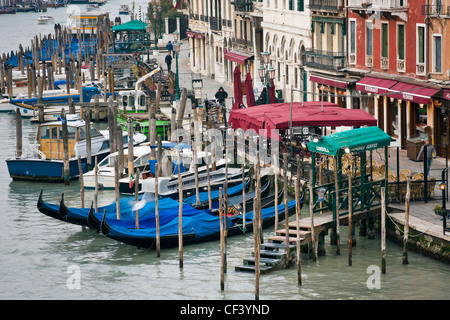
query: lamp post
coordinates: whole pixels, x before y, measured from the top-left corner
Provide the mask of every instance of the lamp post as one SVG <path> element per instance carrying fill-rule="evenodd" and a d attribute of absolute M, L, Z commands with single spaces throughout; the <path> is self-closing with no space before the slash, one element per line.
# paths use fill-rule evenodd
<path fill-rule="evenodd" d="M 154 25 L 154 32 L 155 36 L 154 37 L 155 41 L 155 45 L 154 50 L 158 50 L 157 43 L 158 43 L 157 32 L 156 24 L 157 12 L 156 13 L 157 9 L 157 6 L 155 5 L 153 5 L 153 9 Z"/>
<path fill-rule="evenodd" d="M 159 20 L 159 39 L 162 39 L 162 35 L 161 30 L 162 23 L 161 4 L 161 0 L 158 0 L 158 4 Z"/>
<path fill-rule="evenodd" d="M 173 34 L 174 40 L 173 49 L 176 61 L 176 67 L 175 86 L 175 100 L 180 100 L 180 91 L 179 84 L 178 65 L 178 56 L 180 51 L 181 43 L 178 42 L 179 35 L 178 31 L 174 31 Z"/>
<path fill-rule="evenodd" d="M 262 81 L 266 87 L 266 104 L 270 104 L 270 100 L 269 89 L 271 85 L 271 80 L 274 80 L 275 76 L 275 69 L 270 65 L 269 67 L 270 61 L 270 55 L 271 54 L 266 51 L 261 53 L 263 64 L 262 63 L 258 69 L 259 75 L 261 79 L 261 83 Z"/>

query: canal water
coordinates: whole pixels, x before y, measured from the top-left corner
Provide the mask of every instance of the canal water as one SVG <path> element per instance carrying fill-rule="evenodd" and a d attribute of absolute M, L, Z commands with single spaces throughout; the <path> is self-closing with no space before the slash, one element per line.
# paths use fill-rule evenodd
<path fill-rule="evenodd" d="M 161 258 L 156 258 L 156 251 L 142 250 L 117 242 L 93 231 L 52 219 L 40 213 L 36 206 L 39 193 L 43 188 L 45 201 L 57 204 L 63 191 L 67 206 L 80 207 L 80 186 L 76 180 L 68 186 L 61 184 L 18 182 L 10 180 L 5 160 L 15 154 L 15 118 L 13 114 L 0 114 L 0 286 L 0 299 L 143 299 L 166 300 L 254 300 L 255 282 L 253 273 L 235 272 L 234 267 L 242 263 L 243 258 L 250 256 L 253 249 L 253 234 L 239 235 L 228 239 L 227 266 L 224 291 L 220 291 L 220 243 L 216 241 L 184 247 L 184 269 L 179 269 L 178 248 L 161 251 Z M 336 248 L 330 245 L 326 236 L 326 255 L 313 262 L 306 254 L 302 255 L 302 286 L 298 288 L 296 266 L 260 276 L 260 300 L 285 300 L 346 299 L 357 300 L 450 299 L 450 266 L 411 252 L 408 265 L 402 265 L 402 248 L 392 242 L 387 242 L 387 274 L 380 274 L 381 262 L 381 244 L 379 235 L 371 241 L 356 232 L 357 245 L 353 249 L 353 266 L 349 267 L 347 261 L 347 247 L 343 245 L 339 256 L 335 254 Z M 4 51 L 15 49 L 19 43 L 25 44 L 42 26 L 37 26 L 35 13 L 0 16 L 0 30 L 10 30 L 0 33 L 0 48 Z M 23 119 L 23 140 L 24 148 L 31 146 L 35 139 L 37 124 Z M 100 205 L 112 203 L 115 195 L 110 191 L 99 191 Z M 50 9 L 47 14 L 60 17 L 63 22 L 66 18 L 66 8 Z M 109 0 L 108 7 L 117 12 L 119 0 Z M 93 191 L 86 191 L 86 204 L 93 200 Z M 265 230 L 264 239 L 274 233 L 273 227 Z M 347 227 L 341 227 L 342 239 L 347 239 Z M 42 30 L 43 34 L 52 30 Z"/>

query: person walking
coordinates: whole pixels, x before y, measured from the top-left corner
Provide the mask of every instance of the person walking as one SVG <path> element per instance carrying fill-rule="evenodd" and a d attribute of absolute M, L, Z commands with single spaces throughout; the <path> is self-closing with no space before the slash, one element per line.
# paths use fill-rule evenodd
<path fill-rule="evenodd" d="M 173 48 L 173 44 L 171 42 L 170 40 L 166 46 L 166 50 L 167 49 L 170 55 L 172 55 Z"/>
<path fill-rule="evenodd" d="M 172 57 L 170 53 L 169 51 L 165 58 L 165 61 L 167 65 L 168 70 L 169 74 L 171 71 Z"/>
<path fill-rule="evenodd" d="M 419 152 L 417 158 L 417 160 L 418 162 L 421 156 L 424 152 L 424 148 L 425 149 L 427 161 L 426 166 L 426 170 L 425 174 L 426 174 L 428 178 L 433 156 L 433 152 L 434 154 L 434 158 L 436 159 L 437 154 L 436 150 L 433 145 L 431 145 L 428 138 L 426 140 L 425 138 L 424 144 L 421 148 Z"/>

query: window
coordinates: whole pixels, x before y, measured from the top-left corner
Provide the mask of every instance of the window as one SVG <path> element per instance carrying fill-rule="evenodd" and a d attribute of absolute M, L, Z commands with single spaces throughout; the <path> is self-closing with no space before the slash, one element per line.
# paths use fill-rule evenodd
<path fill-rule="evenodd" d="M 433 35 L 433 72 L 441 73 L 442 71 L 442 40 L 441 35 Z"/>
<path fill-rule="evenodd" d="M 366 25 L 366 55 L 368 56 L 372 56 L 373 54 L 373 23 L 371 22 L 367 22 Z"/>
<path fill-rule="evenodd" d="M 381 57 L 384 58 L 388 58 L 389 56 L 389 38 L 388 25 L 387 23 L 383 23 L 381 26 Z"/>
<path fill-rule="evenodd" d="M 297 0 L 297 11 L 304 11 L 304 0 Z"/>
<path fill-rule="evenodd" d="M 417 63 L 425 63 L 425 27 L 423 26 L 418 26 L 417 29 Z"/>
<path fill-rule="evenodd" d="M 356 53 L 356 21 L 354 20 L 350 20 L 350 53 Z"/>
<path fill-rule="evenodd" d="M 397 58 L 400 60 L 404 60 L 405 58 L 405 25 L 403 24 L 398 24 L 397 41 Z"/>
<path fill-rule="evenodd" d="M 293 0 L 289 0 L 289 10 L 293 10 Z"/>

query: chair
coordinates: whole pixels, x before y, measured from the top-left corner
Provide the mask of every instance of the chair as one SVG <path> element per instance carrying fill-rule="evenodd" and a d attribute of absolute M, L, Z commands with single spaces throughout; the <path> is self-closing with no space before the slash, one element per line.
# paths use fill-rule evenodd
<path fill-rule="evenodd" d="M 390 183 L 389 185 L 388 183 L 388 193 L 389 201 L 394 201 L 398 200 L 397 187 L 397 185 L 395 184 Z"/>
<path fill-rule="evenodd" d="M 427 193 L 428 197 L 431 198 L 431 195 L 432 193 L 434 198 L 435 196 L 436 178 L 432 177 L 430 177 L 427 182 L 427 188 L 428 186 Z"/>
<path fill-rule="evenodd" d="M 392 170 L 388 170 L 388 176 L 391 175 L 395 176 L 395 174 Z"/>
<path fill-rule="evenodd" d="M 413 200 L 414 200 L 418 199 L 423 200 L 423 182 L 417 182 L 411 181 L 411 196 Z"/>
<path fill-rule="evenodd" d="M 396 182 L 397 180 L 395 176 L 395 175 L 390 174 L 388 177 L 388 181 L 391 182 Z"/>
<path fill-rule="evenodd" d="M 399 200 L 401 201 L 405 200 L 407 191 L 407 183 L 406 181 L 404 182 L 399 184 L 398 190 L 399 194 Z"/>
<path fill-rule="evenodd" d="M 406 175 L 402 174 L 399 174 L 399 181 L 407 181 L 407 179 L 408 179 Z"/>
<path fill-rule="evenodd" d="M 417 181 L 425 179 L 424 178 L 424 174 L 422 173 L 416 173 L 415 175 L 414 173 L 413 180 Z"/>
<path fill-rule="evenodd" d="M 400 170 L 399 174 L 403 174 L 407 177 L 410 177 L 411 175 L 411 174 L 410 170 L 406 169 L 401 169 L 403 170 Z"/>
<path fill-rule="evenodd" d="M 386 168 L 386 167 L 385 163 L 383 163 L 377 166 L 377 172 L 383 175 L 385 174 Z"/>

